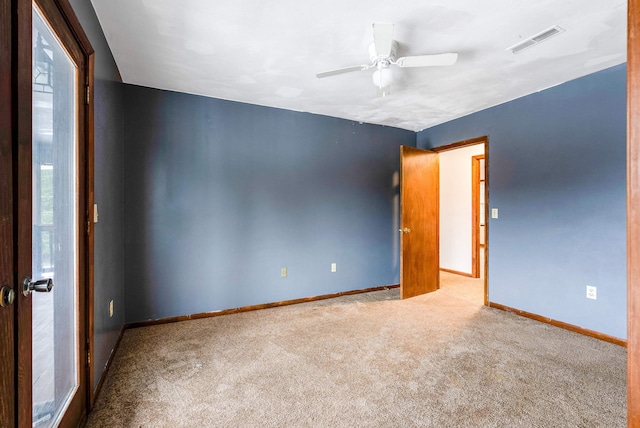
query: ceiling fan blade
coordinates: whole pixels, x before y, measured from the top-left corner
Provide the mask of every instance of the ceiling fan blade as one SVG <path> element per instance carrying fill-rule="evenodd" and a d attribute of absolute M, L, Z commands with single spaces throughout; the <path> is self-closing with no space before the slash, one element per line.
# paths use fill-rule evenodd
<path fill-rule="evenodd" d="M 445 53 L 443 54 L 427 55 L 403 57 L 396 60 L 394 63 L 400 67 L 414 67 L 437 66 L 443 66 L 452 65 L 456 63 L 458 57 L 458 53 Z"/>
<path fill-rule="evenodd" d="M 392 40 L 393 32 L 393 24 L 387 24 L 373 23 L 373 31 L 375 51 L 378 57 L 388 57 L 391 53 L 393 38 Z"/>
<path fill-rule="evenodd" d="M 318 73 L 316 74 L 317 78 L 323 78 L 352 72 L 365 70 L 371 67 L 368 65 L 359 65 L 334 70 Z"/>

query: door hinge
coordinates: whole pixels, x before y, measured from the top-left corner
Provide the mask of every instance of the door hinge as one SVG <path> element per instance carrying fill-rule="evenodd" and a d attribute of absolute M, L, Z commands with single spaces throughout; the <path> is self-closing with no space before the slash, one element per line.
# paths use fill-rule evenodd
<path fill-rule="evenodd" d="M 90 102 L 90 88 L 87 84 L 86 89 L 86 104 L 89 104 Z"/>
<path fill-rule="evenodd" d="M 90 231 L 91 223 L 90 219 L 87 219 L 87 227 L 86 231 L 87 235 L 90 235 Z"/>
<path fill-rule="evenodd" d="M 90 351 L 87 351 L 87 365 L 91 366 L 91 356 Z"/>

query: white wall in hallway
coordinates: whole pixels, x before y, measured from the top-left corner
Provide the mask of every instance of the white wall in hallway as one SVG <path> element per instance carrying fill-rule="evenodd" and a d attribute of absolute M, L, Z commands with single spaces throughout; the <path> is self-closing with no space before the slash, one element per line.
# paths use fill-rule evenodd
<path fill-rule="evenodd" d="M 440 268 L 471 274 L 472 266 L 472 157 L 484 154 L 484 144 L 479 144 L 440 153 Z"/>

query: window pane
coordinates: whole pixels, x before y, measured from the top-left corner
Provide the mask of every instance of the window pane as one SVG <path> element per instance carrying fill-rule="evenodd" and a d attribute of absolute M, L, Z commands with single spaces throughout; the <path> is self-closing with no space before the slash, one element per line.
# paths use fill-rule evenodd
<path fill-rule="evenodd" d="M 33 92 L 33 223 L 32 274 L 35 279 L 52 278 L 55 284 L 51 293 L 32 293 L 33 320 L 33 427 L 55 427 L 78 386 L 77 325 L 77 210 L 76 149 L 77 145 L 76 124 L 76 68 L 39 12 L 33 8 Z"/>

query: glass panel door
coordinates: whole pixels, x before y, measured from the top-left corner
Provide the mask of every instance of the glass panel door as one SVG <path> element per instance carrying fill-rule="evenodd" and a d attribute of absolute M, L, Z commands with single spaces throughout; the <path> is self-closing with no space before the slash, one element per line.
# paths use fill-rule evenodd
<path fill-rule="evenodd" d="M 32 89 L 33 121 L 33 170 L 32 209 L 33 216 L 32 273 L 34 279 L 53 278 L 54 287 L 50 293 L 32 293 L 32 323 L 33 427 L 49 427 L 57 425 L 79 385 L 78 359 L 78 246 L 77 113 L 77 68 L 39 11 L 34 6 L 33 15 L 32 56 L 33 85 Z"/>

